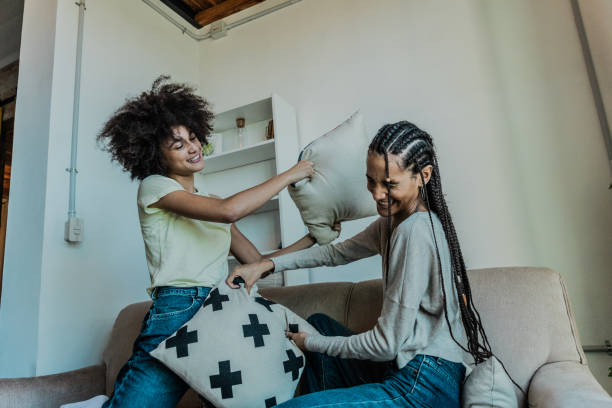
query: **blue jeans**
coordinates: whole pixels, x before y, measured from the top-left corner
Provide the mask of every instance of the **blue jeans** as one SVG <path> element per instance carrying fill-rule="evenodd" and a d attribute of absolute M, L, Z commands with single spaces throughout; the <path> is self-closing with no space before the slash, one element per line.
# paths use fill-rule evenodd
<path fill-rule="evenodd" d="M 397 369 L 394 362 L 378 363 L 369 361 L 331 357 L 320 353 L 308 352 L 301 392 L 307 394 L 278 405 L 279 408 L 302 407 L 331 407 L 335 408 L 350 407 L 413 407 L 460 408 L 460 392 L 465 370 L 463 364 L 451 362 L 441 358 L 427 355 L 417 355 L 403 368 Z M 332 336 L 348 336 L 354 333 L 326 315 L 316 314 L 307 319 L 322 334 Z"/>
<path fill-rule="evenodd" d="M 174 407 L 189 387 L 185 382 L 148 353 L 154 349 L 163 341 L 190 320 L 199 309 L 210 291 L 209 287 L 193 287 L 189 288 L 169 287 L 156 288 L 153 298 L 153 304 L 144 319 L 141 331 L 133 346 L 133 354 L 120 371 L 115 382 L 114 391 L 110 399 L 104 404 L 102 408 L 119 407 L 158 407 L 162 408 Z"/>

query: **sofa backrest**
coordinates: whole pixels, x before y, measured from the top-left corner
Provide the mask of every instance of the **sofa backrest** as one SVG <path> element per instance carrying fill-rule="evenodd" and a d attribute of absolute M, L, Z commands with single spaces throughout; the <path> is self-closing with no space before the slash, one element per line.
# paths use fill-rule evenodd
<path fill-rule="evenodd" d="M 585 362 L 563 281 L 557 272 L 544 268 L 492 268 L 468 271 L 475 305 L 480 314 L 489 340 L 495 354 L 503 361 L 513 378 L 525 389 L 535 371 L 546 362 L 569 361 Z M 286 306 L 305 318 L 317 312 L 325 313 L 357 332 L 368 330 L 376 324 L 382 305 L 382 287 L 380 279 L 356 283 L 345 282 L 325 283 L 265 289 L 259 291 L 262 295 Z M 115 322 L 109 342 L 103 356 L 107 369 L 107 392 L 111 392 L 117 373 L 131 355 L 132 347 L 151 302 L 142 302 L 127 306 L 119 314 Z"/>
<path fill-rule="evenodd" d="M 530 380 L 536 370 L 545 363 L 561 361 L 585 361 L 563 280 L 558 273 L 546 268 L 513 267 L 473 270 L 468 271 L 475 306 L 481 316 L 485 330 L 494 353 L 504 364 L 513 378 L 526 390 Z M 382 284 L 380 279 L 356 283 L 328 283 L 261 290 L 262 295 L 285 305 L 304 317 L 317 312 L 326 313 L 358 333 L 372 328 L 376 322 L 382 306 Z M 466 355 L 466 361 L 472 360 Z"/>

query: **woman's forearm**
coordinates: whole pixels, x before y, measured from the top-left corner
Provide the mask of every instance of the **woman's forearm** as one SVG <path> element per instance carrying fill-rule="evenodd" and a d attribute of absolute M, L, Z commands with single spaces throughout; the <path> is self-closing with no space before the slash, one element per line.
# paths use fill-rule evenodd
<path fill-rule="evenodd" d="M 308 248 L 314 245 L 315 241 L 313 237 L 309 233 L 303 237 L 292 244 L 286 247 L 265 256 L 265 258 L 270 258 L 275 257 Z"/>
<path fill-rule="evenodd" d="M 261 184 L 235 194 L 225 199 L 224 204 L 228 206 L 232 215 L 232 219 L 238 220 L 250 214 L 262 206 L 285 187 L 292 182 L 289 174 L 286 171 L 272 178 Z"/>
<path fill-rule="evenodd" d="M 231 214 L 230 218 L 233 222 L 251 213 L 262 206 L 275 195 L 290 184 L 311 176 L 314 171 L 314 163 L 307 160 L 301 160 L 287 171 L 283 172 L 261 184 L 236 194 L 224 200 L 223 203 Z"/>

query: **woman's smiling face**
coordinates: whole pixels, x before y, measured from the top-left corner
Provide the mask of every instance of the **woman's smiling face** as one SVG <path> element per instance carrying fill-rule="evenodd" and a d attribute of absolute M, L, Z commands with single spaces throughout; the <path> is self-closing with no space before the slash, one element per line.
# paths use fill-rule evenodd
<path fill-rule="evenodd" d="M 184 126 L 180 125 L 172 128 L 173 136 L 169 138 L 161 144 L 161 149 L 166 161 L 168 172 L 168 176 L 176 175 L 181 176 L 188 176 L 196 172 L 201 171 L 204 167 L 204 162 L 202 158 L 202 147 L 199 139 Z"/>
<path fill-rule="evenodd" d="M 366 173 L 367 181 L 367 187 L 376 203 L 377 210 L 380 216 L 387 217 L 388 215 L 395 216 L 406 217 L 416 210 L 421 201 L 419 194 L 419 186 L 422 184 L 419 176 L 407 169 L 402 169 L 400 165 L 400 158 L 398 155 L 388 154 L 389 172 L 389 179 L 387 180 L 385 169 L 385 160 L 383 155 L 369 151 L 367 158 L 367 169 Z M 388 205 L 388 194 L 390 190 L 390 208 Z"/>

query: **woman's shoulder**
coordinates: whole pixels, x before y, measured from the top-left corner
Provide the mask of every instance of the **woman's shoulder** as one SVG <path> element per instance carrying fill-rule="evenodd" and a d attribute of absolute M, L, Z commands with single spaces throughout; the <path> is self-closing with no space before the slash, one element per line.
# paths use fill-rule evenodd
<path fill-rule="evenodd" d="M 147 190 L 156 189 L 160 187 L 172 186 L 173 187 L 179 186 L 182 188 L 179 183 L 175 180 L 171 178 L 161 175 L 157 174 L 153 174 L 148 176 L 140 181 L 139 192 L 146 192 Z"/>
<path fill-rule="evenodd" d="M 137 200 L 139 206 L 148 210 L 148 206 L 156 202 L 164 196 L 174 191 L 180 190 L 184 190 L 182 186 L 174 179 L 160 175 L 150 175 L 141 181 L 138 189 Z"/>
<path fill-rule="evenodd" d="M 408 238 L 413 236 L 426 237 L 432 237 L 432 222 L 437 227 L 440 222 L 435 213 L 430 213 L 426 211 L 415 212 L 399 224 L 397 228 L 397 232 Z"/>

